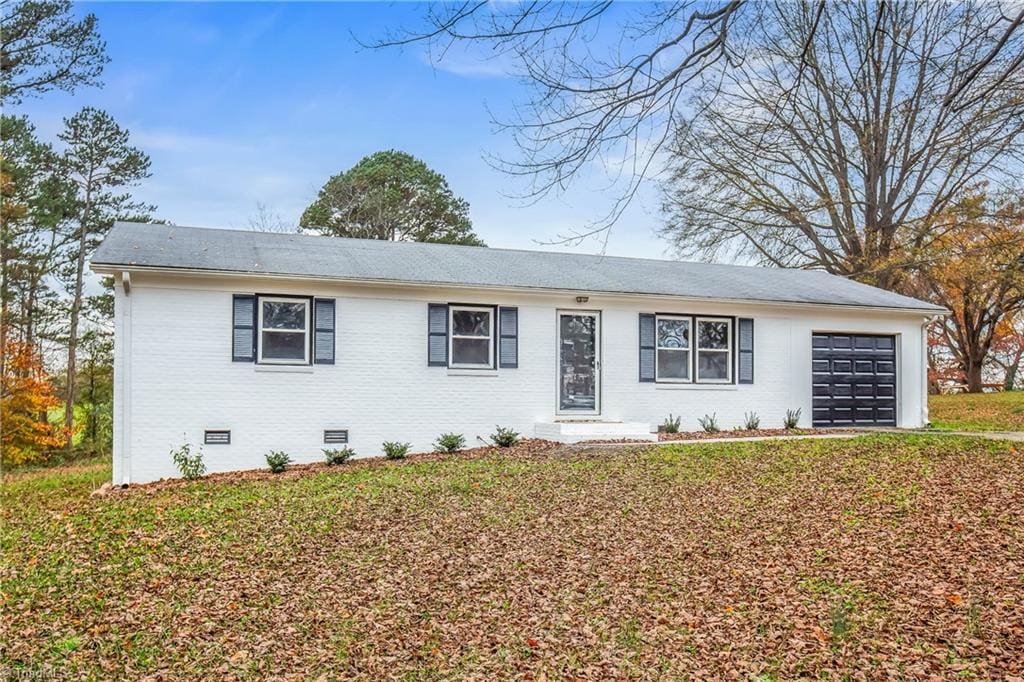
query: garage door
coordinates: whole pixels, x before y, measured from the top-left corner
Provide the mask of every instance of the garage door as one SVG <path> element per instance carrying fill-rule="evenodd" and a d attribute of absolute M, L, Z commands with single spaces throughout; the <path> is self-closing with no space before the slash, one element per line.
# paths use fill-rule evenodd
<path fill-rule="evenodd" d="M 896 373 L 895 336 L 814 333 L 812 339 L 813 411 L 812 420 L 814 426 L 887 425 L 896 426 Z"/>

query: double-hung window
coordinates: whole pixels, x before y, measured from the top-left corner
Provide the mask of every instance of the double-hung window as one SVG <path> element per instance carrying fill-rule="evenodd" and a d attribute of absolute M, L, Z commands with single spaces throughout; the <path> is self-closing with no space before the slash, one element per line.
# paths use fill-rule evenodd
<path fill-rule="evenodd" d="M 731 359 L 732 341 L 732 325 L 730 319 L 696 317 L 696 332 L 697 347 L 696 370 L 696 378 L 698 382 L 717 383 L 729 383 L 732 379 L 732 363 Z"/>
<path fill-rule="evenodd" d="M 666 383 L 732 383 L 733 362 L 732 333 L 733 322 L 731 318 L 686 315 L 660 314 L 655 316 L 655 366 L 654 381 Z"/>
<path fill-rule="evenodd" d="M 258 328 L 259 332 L 258 359 L 259 363 L 280 364 L 309 364 L 310 338 L 310 300 L 303 298 L 275 297 L 258 297 Z"/>
<path fill-rule="evenodd" d="M 450 321 L 450 366 L 454 368 L 466 368 L 485 369 L 494 367 L 494 308 L 490 307 L 450 305 L 449 309 Z"/>
<path fill-rule="evenodd" d="M 657 359 L 656 364 L 658 381 L 675 382 L 687 382 L 691 380 L 691 318 L 676 316 L 658 316 L 656 332 L 657 344 Z"/>

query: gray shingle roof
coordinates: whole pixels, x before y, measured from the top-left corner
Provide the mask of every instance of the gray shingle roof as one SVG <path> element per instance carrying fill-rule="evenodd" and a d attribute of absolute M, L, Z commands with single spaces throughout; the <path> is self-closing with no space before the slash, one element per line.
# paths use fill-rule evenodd
<path fill-rule="evenodd" d="M 420 243 L 408 243 L 121 222 L 113 227 L 91 259 L 94 269 L 146 267 L 300 276 L 328 279 L 446 285 L 654 295 L 704 299 L 860 306 L 941 313 L 942 307 L 817 271 L 770 268 Z"/>

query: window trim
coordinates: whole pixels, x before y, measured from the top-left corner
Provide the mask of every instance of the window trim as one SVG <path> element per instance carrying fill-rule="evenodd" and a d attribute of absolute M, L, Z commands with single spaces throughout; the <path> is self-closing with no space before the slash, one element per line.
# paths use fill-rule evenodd
<path fill-rule="evenodd" d="M 695 379 L 696 383 L 713 384 L 729 384 L 733 383 L 734 374 L 733 367 L 735 352 L 733 335 L 733 318 L 717 316 L 694 316 L 694 341 L 695 351 L 693 360 Z M 699 323 L 703 321 L 708 322 L 725 322 L 727 330 L 727 344 L 725 349 L 700 349 Z M 727 358 L 727 375 L 725 379 L 700 379 L 699 374 L 699 354 L 702 352 L 725 353 Z"/>
<path fill-rule="evenodd" d="M 492 370 L 496 368 L 496 320 L 497 306 L 476 304 L 460 304 L 448 303 L 448 368 L 453 369 L 486 370 Z M 479 363 L 456 363 L 454 357 L 454 342 L 455 338 L 466 339 L 488 339 L 488 360 L 487 364 Z M 488 313 L 488 336 L 464 335 L 455 334 L 454 315 L 456 311 L 472 311 Z"/>
<path fill-rule="evenodd" d="M 655 320 L 654 358 L 655 366 L 654 383 L 665 385 L 691 385 L 720 386 L 736 384 L 736 363 L 738 359 L 738 352 L 736 346 L 736 329 L 737 317 L 728 315 L 701 315 L 690 313 L 664 312 L 653 313 Z M 690 379 L 686 380 L 660 377 L 658 365 L 658 320 L 663 318 L 676 319 L 689 319 L 691 324 L 690 335 Z M 698 375 L 699 366 L 698 362 L 699 352 L 698 325 L 699 321 L 714 321 L 727 323 L 727 349 L 704 349 L 705 352 L 728 352 L 728 379 L 701 379 Z"/>
<path fill-rule="evenodd" d="M 271 365 L 307 366 L 311 364 L 311 348 L 313 335 L 311 331 L 313 298 L 309 296 L 266 294 L 256 294 L 257 309 L 256 322 L 257 350 L 256 364 Z M 263 329 L 263 302 L 302 302 L 305 306 L 305 325 L 302 331 L 305 337 L 305 343 L 303 344 L 304 356 L 302 360 L 291 358 L 283 358 L 279 359 L 263 357 L 264 346 L 263 339 L 263 332 L 278 333 L 294 333 L 299 330 Z"/>
<path fill-rule="evenodd" d="M 694 383 L 694 348 L 693 337 L 695 329 L 693 316 L 677 314 L 655 314 L 655 337 L 654 341 L 655 361 L 655 383 Z M 659 323 L 661 319 L 674 320 L 684 320 L 689 323 L 688 338 L 688 346 L 684 348 L 672 348 L 662 347 L 659 343 Z M 659 350 L 687 351 L 688 355 L 687 370 L 687 378 L 667 377 L 662 377 L 660 371 Z"/>

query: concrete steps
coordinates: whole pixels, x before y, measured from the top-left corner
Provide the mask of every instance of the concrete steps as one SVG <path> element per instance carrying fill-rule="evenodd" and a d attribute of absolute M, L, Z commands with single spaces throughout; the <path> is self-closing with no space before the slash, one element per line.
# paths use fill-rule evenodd
<path fill-rule="evenodd" d="M 555 420 L 548 422 L 535 422 L 535 436 L 542 439 L 564 443 L 578 443 L 588 441 L 626 440 L 657 441 L 656 427 L 649 423 L 576 420 Z"/>

